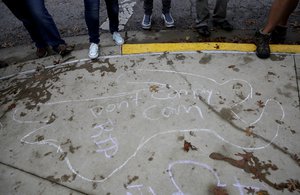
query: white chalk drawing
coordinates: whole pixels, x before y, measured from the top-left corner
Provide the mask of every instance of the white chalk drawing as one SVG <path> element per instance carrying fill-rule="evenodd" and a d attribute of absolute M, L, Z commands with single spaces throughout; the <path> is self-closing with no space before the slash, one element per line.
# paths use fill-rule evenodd
<path fill-rule="evenodd" d="M 146 187 L 142 184 L 138 185 L 130 185 L 126 187 L 129 191 L 126 192 L 126 195 L 133 195 L 137 193 L 135 193 L 137 190 L 138 194 L 143 195 L 143 191 L 146 191 L 148 195 L 148 193 L 149 193 L 153 195 L 157 195 L 156 194 L 152 188 L 153 187 Z"/>
<path fill-rule="evenodd" d="M 118 159 L 117 151 L 122 147 L 118 141 L 118 138 L 112 134 L 117 130 L 117 124 L 113 123 L 107 116 L 118 111 L 123 111 L 129 109 L 135 109 L 139 108 L 139 113 L 134 113 L 143 119 L 141 120 L 157 122 L 161 119 L 166 119 L 183 115 L 196 115 L 196 119 L 203 122 L 207 116 L 203 109 L 203 105 L 192 105 L 178 104 L 174 106 L 165 105 L 170 102 L 187 98 L 199 101 L 199 95 L 207 105 L 213 105 L 215 96 L 219 95 L 217 91 L 213 88 L 222 87 L 229 85 L 232 89 L 232 83 L 239 82 L 243 83 L 248 93 L 244 95 L 246 97 L 230 103 L 231 111 L 236 117 L 237 121 L 241 121 L 246 127 L 263 121 L 265 114 L 270 107 L 276 107 L 280 112 L 279 116 L 275 118 L 282 121 L 285 115 L 282 105 L 274 99 L 267 99 L 263 108 L 258 117 L 249 120 L 235 112 L 233 108 L 250 101 L 253 95 L 253 88 L 250 83 L 242 79 L 232 79 L 222 82 L 218 82 L 214 79 L 204 76 L 195 74 L 165 70 L 147 70 L 141 69 L 137 71 L 137 75 L 142 74 L 141 78 L 147 78 L 147 80 L 140 79 L 131 81 L 127 76 L 132 73 L 129 71 L 119 76 L 115 81 L 121 84 L 125 80 L 135 88 L 131 91 L 123 92 L 114 95 L 84 99 L 62 100 L 63 101 L 50 102 L 43 104 L 39 104 L 40 107 L 44 107 L 65 104 L 69 105 L 82 103 L 82 104 L 90 102 L 97 106 L 90 107 L 87 111 L 96 119 L 103 119 L 107 122 L 95 125 L 90 136 L 97 148 L 96 149 L 98 153 L 103 153 L 108 161 L 113 156 Z M 122 169 L 132 160 L 138 155 L 139 151 L 152 141 L 164 135 L 169 134 L 184 133 L 192 131 L 196 133 L 204 133 L 213 136 L 221 141 L 237 148 L 251 151 L 264 149 L 274 142 L 274 141 L 279 134 L 280 126 L 272 119 L 275 130 L 271 129 L 271 133 L 270 142 L 259 145 L 255 147 L 247 147 L 233 142 L 236 140 L 229 140 L 224 138 L 217 129 L 212 129 L 197 127 L 182 129 L 161 129 L 146 136 L 141 137 L 136 141 L 137 146 L 130 155 L 123 159 L 119 159 L 120 163 L 115 167 L 113 167 L 105 177 L 101 179 L 92 179 L 85 176 L 83 172 L 77 170 L 72 164 L 68 156 L 63 159 L 70 170 L 80 178 L 90 182 L 104 182 Z M 58 153 L 63 153 L 65 152 L 60 145 L 57 139 L 47 139 L 40 141 L 30 141 L 35 133 L 49 131 L 55 129 L 55 121 L 49 125 L 45 125 L 49 120 L 22 120 L 17 117 L 19 113 L 23 108 L 18 107 L 13 114 L 13 120 L 18 123 L 38 123 L 44 125 L 32 131 L 20 139 L 25 144 L 47 145 L 55 148 Z M 159 73 L 168 76 L 182 76 L 194 78 L 194 80 L 201 79 L 212 86 L 211 88 L 205 87 L 201 87 L 197 89 L 192 89 L 176 88 L 174 85 L 155 80 L 152 76 Z M 149 93 L 149 85 L 157 84 L 161 87 L 159 93 Z M 141 104 L 149 98 L 154 103 L 149 105 Z M 205 168 L 211 170 L 211 168 L 201 163 L 193 162 L 197 165 Z M 156 116 L 150 114 L 154 111 L 160 113 L 159 118 Z M 100 103 L 103 101 L 107 102 L 114 100 L 114 103 Z M 218 179 L 218 185 L 224 185 Z M 211 172 L 218 178 L 216 172 L 212 171 Z M 164 105 L 159 104 L 162 100 Z M 169 167 L 171 169 L 174 164 Z"/>
<path fill-rule="evenodd" d="M 2 133 L 3 126 L 1 122 L 0 123 L 0 130 Z"/>
<path fill-rule="evenodd" d="M 177 191 L 171 194 L 174 195 L 183 195 L 185 194 L 181 189 L 175 179 L 172 170 L 172 168 L 176 166 L 177 165 L 192 165 L 200 167 L 209 171 L 214 178 L 215 178 L 217 188 L 218 187 L 227 187 L 228 185 L 222 182 L 221 181 L 219 177 L 217 172 L 210 166 L 208 164 L 202 163 L 196 161 L 188 160 L 177 160 L 179 161 L 175 161 L 169 164 L 167 171 L 172 182 Z M 240 195 L 244 195 L 245 188 L 250 188 L 257 192 L 258 191 L 263 189 L 267 189 L 269 193 L 271 191 L 265 185 L 262 187 L 258 187 L 250 185 L 242 185 L 239 180 L 235 177 L 235 181 L 237 182 L 231 185 L 235 187 L 238 189 Z"/>
<path fill-rule="evenodd" d="M 177 184 L 173 175 L 172 171 L 172 167 L 178 164 L 191 164 L 202 167 L 202 168 L 206 169 L 210 172 L 212 173 L 212 174 L 215 178 L 217 182 L 217 186 L 220 187 L 226 187 L 226 184 L 221 183 L 220 179 L 218 175 L 210 166 L 206 164 L 193 161 L 185 160 L 181 160 L 183 161 L 176 161 L 170 164 L 168 168 L 168 172 L 172 182 L 176 189 L 177 191 L 173 193 L 176 194 L 184 194 L 181 190 L 179 186 Z"/>
<path fill-rule="evenodd" d="M 97 132 L 96 134 L 91 136 L 91 139 L 92 137 L 94 143 L 96 144 L 98 148 L 96 151 L 98 153 L 104 153 L 106 157 L 107 158 L 111 158 L 117 153 L 118 149 L 118 142 L 116 138 L 114 137 L 112 137 L 112 135 L 110 132 L 113 131 L 113 123 L 109 118 L 105 123 L 96 125 L 94 128 Z M 107 135 L 103 138 L 102 134 L 106 132 L 109 132 L 107 137 Z M 109 145 L 108 147 L 106 146 Z"/>

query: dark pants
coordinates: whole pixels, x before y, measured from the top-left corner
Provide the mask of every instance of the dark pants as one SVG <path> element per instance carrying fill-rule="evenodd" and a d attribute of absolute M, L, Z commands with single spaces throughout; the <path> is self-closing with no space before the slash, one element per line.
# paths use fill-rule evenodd
<path fill-rule="evenodd" d="M 146 15 L 150 15 L 152 14 L 153 4 L 153 0 L 144 0 L 144 11 Z M 171 6 L 171 0 L 162 0 L 162 12 L 163 14 L 168 13 L 169 13 Z"/>
<path fill-rule="evenodd" d="M 21 0 L 23 1 L 15 0 L 2 0 L 6 5 L 19 20 L 23 22 L 23 24 L 29 33 L 32 39 L 35 43 L 38 48 L 46 47 L 49 45 L 55 49 L 59 44 L 65 44 L 64 40 L 61 39 L 60 35 L 56 26 L 51 16 L 48 12 L 46 8 L 43 0 Z"/>
<path fill-rule="evenodd" d="M 87 27 L 88 27 L 89 38 L 89 42 L 98 44 L 100 42 L 99 35 L 99 14 L 100 0 L 84 0 L 85 12 L 85 19 Z M 109 25 L 110 31 L 111 33 L 116 32 L 118 32 L 119 20 L 119 7 L 118 0 L 105 0 L 107 9 L 107 13 L 109 20 Z"/>

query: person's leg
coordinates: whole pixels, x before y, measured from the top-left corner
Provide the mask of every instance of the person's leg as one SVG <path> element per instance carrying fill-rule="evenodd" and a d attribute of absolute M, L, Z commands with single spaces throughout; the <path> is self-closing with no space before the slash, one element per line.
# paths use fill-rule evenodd
<path fill-rule="evenodd" d="M 146 30 L 149 30 L 151 28 L 152 20 L 152 14 L 153 4 L 153 0 L 144 0 L 144 13 L 142 21 L 142 28 Z"/>
<path fill-rule="evenodd" d="M 170 12 L 171 4 L 171 0 L 162 0 L 162 13 L 165 14 Z"/>
<path fill-rule="evenodd" d="M 89 39 L 90 43 L 89 52 L 88 54 L 91 59 L 94 59 L 98 57 L 99 53 L 99 49 L 98 45 L 100 41 L 99 34 L 99 14 L 100 0 L 84 0 L 85 14 L 85 18 L 86 24 L 88 28 Z"/>
<path fill-rule="evenodd" d="M 144 14 L 147 15 L 152 15 L 153 5 L 153 0 L 144 0 Z"/>
<path fill-rule="evenodd" d="M 161 16 L 164 21 L 165 27 L 170 28 L 175 26 L 175 24 L 173 23 L 175 23 L 170 11 L 171 5 L 171 0 L 162 0 L 162 6 L 163 4 L 162 11 L 162 16 Z"/>
<path fill-rule="evenodd" d="M 27 30 L 28 31 L 31 38 L 35 44 L 37 48 L 45 48 L 48 46 L 46 42 L 45 42 L 34 24 L 30 14 L 27 9 L 24 9 L 25 5 L 25 4 L 22 0 L 21 2 L 17 0 L 3 0 L 4 3 L 10 10 L 14 15 L 17 18 L 22 22 L 24 26 Z"/>
<path fill-rule="evenodd" d="M 299 1 L 300 0 L 275 0 L 272 5 L 269 15 L 267 23 L 263 29 L 259 30 L 255 33 L 255 45 L 257 46 L 256 51 L 256 55 L 260 58 L 268 58 L 270 55 L 270 48 L 269 43 L 271 38 L 271 34 L 274 30 L 279 24 L 286 24 L 288 19 L 290 15 L 296 7 Z M 285 32 L 283 32 L 283 37 L 285 34 Z"/>
<path fill-rule="evenodd" d="M 23 0 L 26 2 L 26 6 L 29 10 L 34 20 L 35 24 L 36 25 L 37 25 L 40 32 L 44 38 L 45 41 L 51 46 L 55 49 L 56 49 L 61 45 L 65 45 L 65 42 L 61 37 L 54 21 L 52 17 L 49 13 L 45 6 L 44 0 Z"/>
<path fill-rule="evenodd" d="M 204 26 L 208 26 L 209 13 L 208 4 L 208 0 L 196 0 L 196 16 L 197 14 L 196 22 L 196 26 L 199 27 Z"/>
<path fill-rule="evenodd" d="M 118 0 L 105 0 L 107 9 L 107 13 L 109 20 L 109 25 L 110 31 L 113 35 L 113 32 L 118 32 L 119 20 L 119 7 Z"/>
<path fill-rule="evenodd" d="M 227 12 L 227 5 L 229 0 L 217 0 L 214 8 L 213 15 L 213 20 L 216 21 L 221 22 L 225 20 L 226 20 Z"/>
<path fill-rule="evenodd" d="M 84 0 L 85 14 L 85 18 L 86 24 L 88 28 L 89 39 L 90 43 L 94 43 L 97 44 L 100 42 L 99 35 L 99 12 L 100 0 Z"/>
<path fill-rule="evenodd" d="M 262 33 L 268 34 L 266 33 L 271 33 L 278 24 L 283 23 L 285 26 L 290 15 L 296 7 L 299 1 L 300 0 L 275 0 L 273 4 L 269 13 L 268 20 L 266 26 L 262 29 Z"/>
<path fill-rule="evenodd" d="M 196 0 L 196 12 L 197 16 L 196 21 L 196 27 L 199 34 L 208 37 L 206 36 L 210 36 L 210 32 L 208 28 L 209 11 L 208 6 L 208 0 Z"/>
<path fill-rule="evenodd" d="M 283 26 L 287 26 L 287 24 L 289 17 L 291 14 L 296 8 L 299 2 L 299 0 L 291 0 L 288 5 L 287 9 L 286 10 L 283 14 L 283 15 L 278 24 L 278 25 Z"/>
<path fill-rule="evenodd" d="M 119 20 L 119 7 L 118 0 L 105 0 L 106 4 L 108 17 L 109 19 L 109 23 L 110 31 L 112 35 L 113 39 L 117 45 L 122 45 L 124 42 L 124 40 L 118 32 Z"/>
<path fill-rule="evenodd" d="M 286 37 L 288 27 L 287 25 L 290 14 L 292 13 L 297 6 L 299 2 L 299 0 L 295 0 L 297 1 L 291 1 L 293 2 L 289 3 L 288 8 L 283 15 L 279 22 L 272 31 L 271 35 L 271 39 L 273 43 L 283 43 Z"/>
<path fill-rule="evenodd" d="M 221 28 L 222 29 L 229 31 L 233 30 L 233 26 L 226 20 L 227 12 L 227 5 L 229 0 L 217 0 L 216 3 L 213 14 L 213 22 L 214 26 L 217 26 Z"/>

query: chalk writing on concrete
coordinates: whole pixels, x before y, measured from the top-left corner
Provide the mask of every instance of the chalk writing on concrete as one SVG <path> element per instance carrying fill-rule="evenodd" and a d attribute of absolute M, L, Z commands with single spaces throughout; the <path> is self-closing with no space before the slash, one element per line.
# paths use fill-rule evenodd
<path fill-rule="evenodd" d="M 169 164 L 167 171 L 173 184 L 177 191 L 172 194 L 175 195 L 183 195 L 185 194 L 181 189 L 179 184 L 177 183 L 172 170 L 176 165 L 190 165 L 197 166 L 204 169 L 205 170 L 209 171 L 214 178 L 215 178 L 216 184 L 217 187 L 221 187 L 222 188 L 228 186 L 228 184 L 222 183 L 220 179 L 217 172 L 210 166 L 208 164 L 202 163 L 196 161 L 188 160 L 178 160 L 180 161 L 175 161 Z M 263 185 L 263 187 L 259 187 L 247 185 L 242 185 L 239 180 L 235 177 L 235 182 L 237 183 L 232 184 L 239 192 L 240 195 L 244 195 L 245 193 L 246 188 L 250 188 L 257 192 L 262 189 L 266 189 L 269 191 L 267 187 L 268 186 Z"/>
<path fill-rule="evenodd" d="M 75 100 L 65 100 L 40 104 L 41 109 L 47 107 L 59 106 L 63 104 L 72 105 L 77 104 L 90 105 L 94 106 L 86 106 L 86 112 L 93 116 L 94 120 L 101 119 L 106 121 L 96 124 L 91 130 L 91 136 L 89 137 L 96 146 L 96 152 L 105 155 L 108 164 L 110 160 L 119 158 L 120 163 L 111 168 L 108 173 L 104 178 L 97 180 L 84 176 L 84 172 L 76 170 L 67 155 L 64 159 L 69 169 L 80 178 L 92 182 L 104 182 L 121 170 L 132 160 L 139 154 L 140 150 L 153 141 L 164 135 L 189 132 L 202 133 L 208 134 L 223 142 L 240 149 L 251 150 L 260 150 L 266 148 L 275 140 L 279 133 L 280 125 L 275 123 L 273 119 L 274 126 L 274 130 L 272 129 L 270 142 L 255 146 L 242 145 L 224 137 L 218 129 L 201 128 L 201 122 L 191 128 L 188 123 L 186 128 L 179 128 L 167 127 L 158 131 L 150 132 L 146 135 L 140 135 L 134 144 L 136 144 L 136 148 L 128 153 L 127 157 L 121 157 L 118 154 L 119 149 L 127 146 L 119 145 L 122 137 L 118 137 L 117 130 L 119 124 L 114 122 L 111 114 L 118 112 L 122 112 L 127 113 L 128 110 L 135 110 L 135 115 L 141 120 L 153 122 L 184 116 L 196 116 L 196 121 L 203 121 L 207 118 L 209 114 L 205 108 L 205 104 L 194 104 L 196 105 L 185 104 L 179 101 L 190 99 L 199 101 L 198 96 L 201 96 L 207 105 L 214 105 L 216 96 L 219 96 L 222 91 L 222 87 L 232 88 L 232 84 L 237 81 L 245 84 L 246 92 L 243 98 L 230 103 L 231 113 L 246 127 L 265 120 L 266 110 L 270 107 L 275 107 L 279 109 L 281 113 L 277 120 L 282 120 L 284 116 L 283 108 L 280 103 L 275 100 L 267 99 L 263 108 L 259 116 L 254 119 L 247 120 L 247 118 L 234 111 L 234 107 L 242 104 L 251 102 L 253 89 L 250 83 L 242 79 L 232 79 L 220 83 L 213 79 L 205 76 L 181 72 L 161 70 L 138 70 L 144 74 L 150 74 L 158 73 L 168 75 L 178 75 L 191 77 L 195 80 L 199 79 L 210 83 L 210 87 L 200 87 L 193 89 L 185 89 L 171 84 L 153 80 L 147 81 L 130 79 L 127 84 L 132 84 L 136 89 L 129 91 L 107 96 Z M 34 130 L 22 137 L 21 141 L 26 144 L 47 145 L 55 148 L 57 152 L 62 154 L 65 152 L 60 145 L 60 142 L 54 138 L 37 141 L 30 141 L 30 137 L 41 131 L 48 132 L 55 129 L 55 120 L 51 125 L 46 125 L 47 120 L 22 120 L 17 117 L 22 108 L 19 108 L 14 111 L 13 118 L 16 123 L 36 123 L 44 125 Z M 149 85 L 160 84 L 160 91 L 153 93 L 149 91 Z M 121 74 L 116 81 L 126 81 L 126 74 Z M 212 170 L 205 165 L 194 162 L 196 165 Z M 211 173 L 218 179 L 217 175 L 213 170 Z M 134 133 L 137 127 L 131 127 Z M 221 181 L 218 181 L 218 185 L 222 186 Z M 176 188 L 176 183 L 174 179 L 173 183 Z M 180 193 L 180 188 L 176 190 Z M 174 102 L 175 99 L 180 102 Z"/>

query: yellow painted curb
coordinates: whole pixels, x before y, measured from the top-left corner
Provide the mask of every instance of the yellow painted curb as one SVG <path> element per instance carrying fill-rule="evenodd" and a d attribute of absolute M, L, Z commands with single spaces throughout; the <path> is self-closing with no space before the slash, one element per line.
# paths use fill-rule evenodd
<path fill-rule="evenodd" d="M 132 54 L 155 53 L 166 52 L 189 51 L 232 51 L 249 52 L 253 52 L 256 48 L 254 44 L 232 43 L 210 42 L 208 43 L 156 43 L 134 44 L 124 44 L 122 47 L 122 54 L 125 55 Z M 300 45 L 270 45 L 271 49 L 271 52 L 282 53 L 300 53 Z"/>

